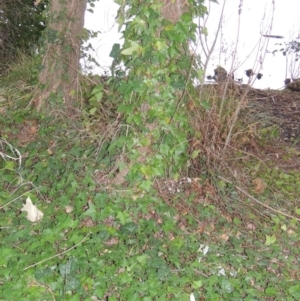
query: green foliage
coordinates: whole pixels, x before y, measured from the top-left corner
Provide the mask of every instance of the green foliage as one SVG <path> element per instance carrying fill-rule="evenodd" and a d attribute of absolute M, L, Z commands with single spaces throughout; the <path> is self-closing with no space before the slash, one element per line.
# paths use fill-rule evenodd
<path fill-rule="evenodd" d="M 10 1 L 6 1 L 1 4 L 0 17 L 0 35 L 1 39 L 0 54 L 0 63 L 1 73 L 8 67 L 10 63 L 13 63 L 20 51 L 27 54 L 35 51 L 39 40 L 46 24 L 46 14 L 48 3 L 48 1 L 40 1 L 40 3 L 36 5 L 34 0 L 25 0 L 23 1 L 14 0 Z"/>
<path fill-rule="evenodd" d="M 46 154 L 46 145 L 39 149 L 39 154 L 34 154 L 37 143 L 27 146 L 30 155 L 22 172 L 23 178 L 27 180 L 34 178 L 47 202 L 43 201 L 40 194 L 33 193 L 34 199 L 45 215 L 41 223 L 31 224 L 21 215 L 16 215 L 21 205 L 19 200 L 1 210 L 1 267 L 0 278 L 2 283 L 1 296 L 6 300 L 53 300 L 55 295 L 55 300 L 88 300 L 93 296 L 101 300 L 108 296 L 110 300 L 188 300 L 191 293 L 198 299 L 202 297 L 211 300 L 266 300 L 270 297 L 274 297 L 278 300 L 297 300 L 299 292 L 298 281 L 291 278 L 290 273 L 298 254 L 297 239 L 285 236 L 285 231 L 272 230 L 265 232 L 267 238 L 276 235 L 277 240 L 268 246 L 263 239 L 256 239 L 255 244 L 250 234 L 239 232 L 240 226 L 226 224 L 214 207 L 199 206 L 198 220 L 214 219 L 217 236 L 225 232 L 229 234 L 229 240 L 216 239 L 212 233 L 202 234 L 187 234 L 180 230 L 174 217 L 175 212 L 151 193 L 135 201 L 125 195 L 121 197 L 114 193 L 98 192 L 89 173 L 81 172 L 91 168 L 94 162 L 87 160 L 77 161 L 76 154 L 82 156 L 88 149 L 75 144 L 71 153 L 67 144 L 65 150 L 59 143 L 59 150 L 52 155 Z M 278 244 L 278 240 L 288 239 L 292 252 L 287 259 Z M 1 207 L 13 197 L 7 185 L 1 189 Z M 82 240 L 89 231 L 91 236 L 75 248 L 60 256 L 51 257 L 73 246 Z M 9 169 L 1 170 L 1 179 L 10 184 Z M 158 219 L 149 217 L 149 206 L 154 207 Z M 88 217 L 92 217 L 94 224 L 86 228 L 84 221 Z M 282 276 L 279 281 L 277 272 L 279 260 Z M 72 213 L 66 213 L 65 209 L 68 205 L 73 207 Z M 47 261 L 29 269 L 26 268 L 43 260 Z M 198 223 L 191 220 L 188 227 L 195 227 Z M 34 159 L 38 155 L 42 161 Z M 172 233 L 172 239 L 168 236 Z"/>
<path fill-rule="evenodd" d="M 131 130 L 127 137 L 126 148 L 130 161 L 134 161 L 140 156 L 144 156 L 140 149 L 144 148 L 156 155 L 147 156 L 147 159 L 132 167 L 128 177 L 132 182 L 139 181 L 144 177 L 149 180 L 142 184 L 145 189 L 149 189 L 153 177 L 167 175 L 175 176 L 185 166 L 187 159 L 187 136 L 189 132 L 189 128 L 186 111 L 186 90 L 191 88 L 191 74 L 193 59 L 189 54 L 188 41 L 195 39 L 196 26 L 193 22 L 190 13 L 183 14 L 180 20 L 175 24 L 160 18 L 159 12 L 161 8 L 160 2 L 144 3 L 142 4 L 138 1 L 131 1 L 126 13 L 121 13 L 125 3 L 117 2 L 121 5 L 118 23 L 125 22 L 126 27 L 123 33 L 125 42 L 122 48 L 117 44 L 113 47 L 111 55 L 114 59 L 113 72 L 119 79 L 117 90 L 122 100 L 117 112 L 122 113 Z M 119 76 L 125 72 L 126 76 Z"/>
<path fill-rule="evenodd" d="M 21 168 L 16 160 L 6 157 L 0 161 L 0 218 L 1 222 L 0 271 L 0 295 L 3 300 L 129 300 L 189 300 L 192 293 L 196 300 L 203 298 L 209 300 L 299 300 L 298 270 L 299 262 L 299 226 L 295 220 L 288 220 L 277 214 L 271 219 L 259 222 L 255 216 L 251 221 L 257 226 L 256 230 L 247 229 L 246 220 L 252 213 L 246 211 L 242 217 L 236 216 L 232 222 L 213 204 L 198 202 L 192 197 L 188 198 L 183 194 L 172 195 L 172 202 L 192 208 L 195 215 L 190 212 L 185 215 L 179 214 L 176 207 L 163 201 L 149 185 L 147 194 L 138 189 L 132 191 L 105 189 L 95 178 L 95 169 L 105 169 L 102 158 L 94 156 L 97 146 L 78 134 L 79 125 L 73 121 L 40 118 L 39 138 L 22 146 L 15 140 L 9 140 L 22 156 Z M 29 222 L 20 210 L 27 195 L 45 215 L 38 223 Z M 10 115 L 10 121 L 2 121 L 2 128 L 8 127 L 13 133 L 15 124 L 21 125 L 29 115 L 20 114 Z M 298 179 L 299 173 L 282 173 L 276 176 L 287 183 Z M 12 157 L 17 154 L 2 142 L 0 152 Z M 231 203 L 226 204 L 227 212 L 236 206 L 236 196 L 232 193 Z M 263 168 L 252 168 L 253 172 L 267 179 L 268 174 L 263 174 Z M 274 197 L 274 192 L 266 190 L 264 198 Z M 230 189 L 223 181 L 218 184 L 223 190 Z M 168 153 L 169 149 L 163 145 L 160 152 Z M 297 215 L 300 208 L 292 208 Z M 204 230 L 199 230 L 200 225 L 204 225 Z"/>
<path fill-rule="evenodd" d="M 92 90 L 88 110 L 97 109 L 113 100 L 126 121 L 127 132 L 121 130 L 119 136 L 99 151 L 98 141 L 105 138 L 99 134 L 91 140 L 81 120 L 61 118 L 56 119 L 35 115 L 21 106 L 0 116 L 0 222 L 0 300 L 162 300 L 185 301 L 194 300 L 299 300 L 299 225 L 297 219 L 287 219 L 281 214 L 256 208 L 250 199 L 244 200 L 237 192 L 234 185 L 220 179 L 215 181 L 215 186 L 222 192 L 216 201 L 208 190 L 197 196 L 195 190 L 188 196 L 187 191 L 166 196 L 168 187 L 160 194 L 152 185 L 154 177 L 170 174 L 177 178 L 188 158 L 187 151 L 188 125 L 185 94 L 186 89 L 191 89 L 189 79 L 192 61 L 189 57 L 183 58 L 181 51 L 185 51 L 186 35 L 192 34 L 191 19 L 187 14 L 176 24 L 160 19 L 155 8 L 133 1 L 137 19 L 133 18 L 128 24 L 129 31 L 124 34 L 132 40 L 127 42 L 123 49 L 114 48 L 114 56 L 126 61 L 125 77 L 116 72 L 115 78 L 111 79 L 109 89 L 102 82 Z M 278 202 L 282 211 L 299 216 L 299 207 L 295 200 L 299 195 L 299 171 L 283 171 L 249 160 L 245 163 L 245 152 L 239 154 L 243 159 L 245 178 L 259 177 L 267 183 L 266 189 L 260 193 L 261 200 L 270 206 Z M 114 163 L 113 155 L 125 146 L 128 159 L 140 158 L 140 147 L 150 147 L 151 151 L 143 162 L 134 163 L 128 176 L 134 189 L 114 187 L 108 171 Z M 44 215 L 40 221 L 34 223 L 27 220 L 21 206 L 28 196 Z M 26 143 L 19 140 L 22 127 L 31 118 L 38 120 L 38 136 Z M 217 178 L 209 175 L 209 171 L 201 170 L 198 190 Z M 196 159 L 203 154 L 195 148 L 190 157 Z M 237 207 L 242 203 L 247 203 L 239 213 Z M 161 25 L 163 29 L 159 36 L 154 35 Z M 131 18 L 135 13 L 129 9 L 125 11 Z M 143 22 L 145 16 L 151 16 L 148 23 Z M 149 110 L 140 109 L 144 104 L 148 104 Z"/>

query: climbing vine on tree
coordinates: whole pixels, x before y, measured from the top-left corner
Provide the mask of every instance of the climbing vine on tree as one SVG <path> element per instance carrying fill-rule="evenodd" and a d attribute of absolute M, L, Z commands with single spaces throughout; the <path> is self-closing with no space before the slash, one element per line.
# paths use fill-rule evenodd
<path fill-rule="evenodd" d="M 195 75 L 193 69 L 193 58 L 189 50 L 189 41 L 195 40 L 196 25 L 193 21 L 193 17 L 202 17 L 206 11 L 203 1 L 190 1 L 185 12 L 175 22 L 162 17 L 163 10 L 179 3 L 175 2 L 161 3 L 161 1 L 142 2 L 138 1 L 116 1 L 120 6 L 118 17 L 119 26 L 125 25 L 123 36 L 125 41 L 122 48 L 118 45 L 114 45 L 111 55 L 115 59 L 114 66 L 114 76 L 125 75 L 121 77 L 117 89 L 122 100 L 121 104 L 118 108 L 119 113 L 124 114 L 129 130 L 126 137 L 120 137 L 119 146 L 126 146 L 127 165 L 120 168 L 121 172 L 117 178 L 117 183 L 123 183 L 125 175 L 134 182 L 138 182 L 145 189 L 149 189 L 155 176 L 169 175 L 176 177 L 187 161 L 188 134 L 189 130 L 186 111 L 187 91 L 192 88 L 192 80 Z"/>

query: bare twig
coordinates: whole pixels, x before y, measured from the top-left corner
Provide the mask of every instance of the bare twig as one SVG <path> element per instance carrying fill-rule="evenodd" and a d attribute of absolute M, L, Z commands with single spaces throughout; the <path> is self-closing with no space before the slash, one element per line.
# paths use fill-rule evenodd
<path fill-rule="evenodd" d="M 29 195 L 27 194 L 37 189 L 37 187 L 34 187 L 34 188 L 26 192 L 12 200 L 0 207 L 0 209 L 2 209 L 7 206 L 13 202 L 14 202 L 24 196 Z"/>
<path fill-rule="evenodd" d="M 83 243 L 87 238 L 89 236 L 93 233 L 91 232 L 89 232 L 82 240 L 70 248 L 53 256 L 50 257 L 36 263 L 26 267 L 26 268 L 23 269 L 24 271 L 28 269 L 36 266 L 40 264 L 50 260 L 66 253 L 77 247 L 79 245 Z"/>
<path fill-rule="evenodd" d="M 8 143 L 6 139 L 2 138 L 1 140 L 0 138 L 0 145 L 5 144 L 9 147 L 12 153 L 17 155 L 17 157 L 13 157 L 4 153 L 5 152 L 0 151 L 0 155 L 6 162 L 6 158 L 17 161 L 19 162 L 19 166 L 18 170 L 20 170 L 22 163 L 22 156 L 17 148 L 16 148 L 9 143 Z"/>
<path fill-rule="evenodd" d="M 236 185 L 234 185 L 234 187 L 248 197 L 253 201 L 258 204 L 270 210 L 271 211 L 289 218 L 294 219 L 300 222 L 300 218 L 298 218 L 294 216 L 290 215 L 279 210 L 273 208 L 265 204 L 254 197 L 247 192 L 243 189 L 240 187 Z M 219 178 L 228 183 L 233 184 L 232 182 L 228 180 L 223 177 L 219 176 Z"/>

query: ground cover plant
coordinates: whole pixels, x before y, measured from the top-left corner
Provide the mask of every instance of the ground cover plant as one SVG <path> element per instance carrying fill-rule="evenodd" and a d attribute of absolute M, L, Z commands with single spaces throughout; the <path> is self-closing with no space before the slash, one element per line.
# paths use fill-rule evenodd
<path fill-rule="evenodd" d="M 155 190 L 118 191 L 107 187 L 100 171 L 95 173 L 95 167 L 107 167 L 102 158 L 95 159 L 95 146 L 76 135 L 77 139 L 71 136 L 77 129 L 65 123 L 65 128 L 46 122 L 39 129 L 38 138 L 24 146 L 18 146 L 17 151 L 1 139 L 1 154 L 13 157 L 19 153 L 22 165 L 6 156 L 1 165 L 1 300 L 143 300 L 189 300 L 191 294 L 198 300 L 297 300 L 299 296 L 299 231 L 298 222 L 251 202 L 251 198 L 241 198 L 233 184 L 219 180 L 215 185 L 220 188 L 218 202 L 213 200 L 214 190 L 206 181 L 210 181 L 210 175 L 205 176 L 192 187 L 186 182 L 184 191 L 177 192 L 182 186 L 172 193 L 172 187 L 163 187 L 160 194 Z M 298 194 L 299 173 L 278 171 L 277 176 L 271 169 L 263 171 L 249 160 L 246 167 L 268 183 L 266 191 L 257 194 L 262 202 L 296 216 L 300 209 L 291 200 Z M 28 196 L 44 215 L 41 221 L 33 223 L 26 219 L 26 212 L 21 213 L 22 204 Z"/>
<path fill-rule="evenodd" d="M 300 300 L 299 246 L 300 196 L 299 148 L 294 140 L 290 143 L 281 141 L 278 124 L 270 124 L 272 116 L 254 114 L 247 109 L 255 99 L 247 99 L 247 95 L 255 92 L 250 85 L 231 85 L 230 81 L 194 88 L 191 78 L 196 76 L 200 79 L 204 72 L 194 67 L 196 58 L 188 56 L 187 41 L 194 38 L 195 26 L 189 14 L 183 14 L 176 20 L 161 19 L 158 12 L 162 5 L 157 2 L 149 6 L 133 1 L 132 7 L 118 17 L 129 19 L 124 35 L 126 41 L 123 48 L 116 44 L 111 54 L 114 58 L 114 75 L 102 77 L 81 76 L 81 96 L 78 100 L 79 108 L 71 114 L 62 108 L 63 101 L 52 96 L 49 110 L 36 112 L 31 102 L 35 87 L 31 70 L 37 67 L 23 56 L 21 62 L 12 65 L 7 77 L 2 80 L 0 116 L 0 266 L 0 300 L 266 300 Z M 200 0 L 195 8 L 200 18 L 206 12 Z M 151 16 L 149 24 L 144 22 L 145 16 Z M 23 91 L 14 87 L 27 87 Z M 125 71 L 120 62 L 125 62 Z"/>

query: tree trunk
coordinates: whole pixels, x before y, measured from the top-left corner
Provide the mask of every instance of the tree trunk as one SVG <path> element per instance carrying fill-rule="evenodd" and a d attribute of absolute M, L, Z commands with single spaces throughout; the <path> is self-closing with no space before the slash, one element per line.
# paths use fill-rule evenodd
<path fill-rule="evenodd" d="M 188 1 L 186 0 L 164 0 L 164 5 L 162 8 L 162 15 L 164 18 L 169 20 L 175 23 L 179 20 L 180 16 L 188 10 Z"/>
<path fill-rule="evenodd" d="M 163 0 L 164 4 L 161 11 L 162 17 L 169 20 L 174 23 L 178 22 L 182 14 L 188 11 L 188 4 L 187 0 Z M 140 154 L 140 155 L 135 162 L 130 162 L 126 168 L 119 172 L 113 181 L 114 184 L 119 185 L 125 183 L 125 178 L 134 163 L 140 163 L 145 162 L 146 158 L 151 154 L 151 145 L 147 146 L 140 146 L 137 150 Z M 157 121 L 150 124 L 145 124 L 149 131 L 150 134 L 153 130 L 157 125 Z M 143 104 L 141 108 L 141 112 L 145 113 L 149 110 L 149 106 L 147 104 Z M 148 135 L 151 141 L 151 134 Z"/>
<path fill-rule="evenodd" d="M 57 105 L 60 101 L 67 112 L 72 112 L 76 105 L 76 101 L 78 94 L 78 74 L 80 55 L 80 49 L 82 42 L 82 34 L 84 23 L 84 17 L 88 0 L 52 0 L 50 3 L 50 19 L 46 31 L 44 46 L 44 55 L 42 65 L 42 69 L 39 75 L 39 84 L 33 97 L 33 103 L 38 111 L 44 110 L 48 108 L 52 101 Z"/>

